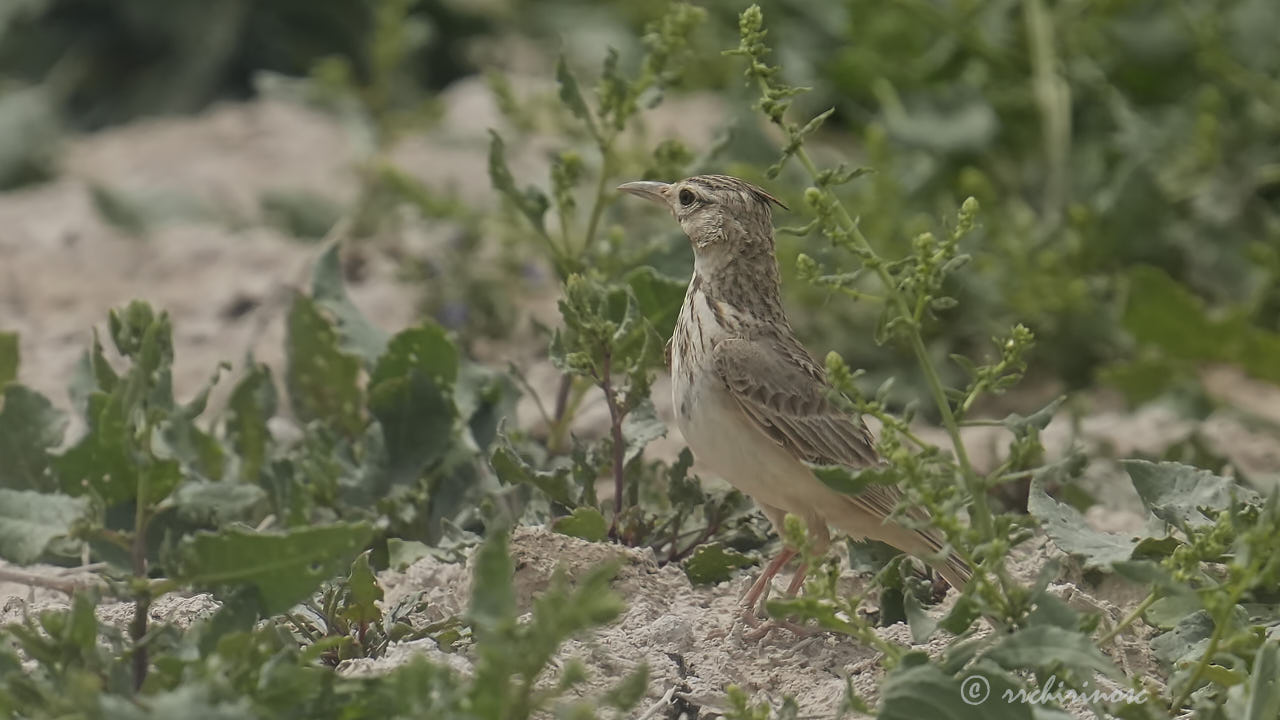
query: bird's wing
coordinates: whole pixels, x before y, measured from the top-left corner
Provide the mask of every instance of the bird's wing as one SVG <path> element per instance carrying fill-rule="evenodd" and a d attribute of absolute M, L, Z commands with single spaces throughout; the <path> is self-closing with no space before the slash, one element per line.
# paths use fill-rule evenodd
<path fill-rule="evenodd" d="M 829 400 L 824 371 L 798 343 L 786 338 L 748 339 L 724 339 L 711 350 L 715 371 L 747 417 L 764 433 L 798 459 L 811 464 L 848 466 L 854 468 L 873 466 L 882 462 L 874 448 L 872 436 L 862 421 L 839 410 Z M 855 498 L 877 516 L 886 517 L 891 513 L 900 495 L 892 486 L 872 485 Z"/>

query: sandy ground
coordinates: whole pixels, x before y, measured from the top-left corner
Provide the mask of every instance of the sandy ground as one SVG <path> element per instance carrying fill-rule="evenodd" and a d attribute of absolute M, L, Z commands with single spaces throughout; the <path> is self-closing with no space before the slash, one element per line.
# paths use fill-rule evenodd
<path fill-rule="evenodd" d="M 248 352 L 274 365 L 282 362 L 283 302 L 290 288 L 304 286 L 319 247 L 284 236 L 258 222 L 258 200 L 264 192 L 306 190 L 348 204 L 355 193 L 351 169 L 359 155 L 359 142 L 332 119 L 279 100 L 218 106 L 197 117 L 149 120 L 69 142 L 57 181 L 0 197 L 0 328 L 21 333 L 21 380 L 69 408 L 64 385 L 108 308 L 142 297 L 172 313 L 176 332 L 175 380 L 180 398 L 195 392 L 222 359 L 239 364 Z M 671 691 L 668 703 L 649 717 L 713 717 L 722 706 L 724 686 L 734 682 L 761 700 L 795 696 L 807 717 L 828 717 L 840 700 L 847 676 L 861 695 L 873 701 L 882 676 L 872 651 L 848 640 L 823 635 L 798 642 L 782 632 L 755 644 L 723 635 L 750 574 L 715 587 L 691 587 L 679 568 L 659 568 L 648 553 L 578 541 L 527 527 L 513 537 L 523 601 L 544 587 L 556 562 L 577 569 L 620 554 L 625 564 L 614 585 L 629 607 L 619 622 L 565 646 L 556 661 L 584 657 L 596 687 L 644 661 L 653 677 L 646 708 Z M 1262 484 L 1280 480 L 1280 390 L 1248 380 L 1229 368 L 1208 368 L 1204 384 L 1226 407 L 1200 422 L 1158 406 L 1135 411 L 1099 410 L 1076 422 L 1064 413 L 1044 434 L 1052 455 L 1080 442 L 1111 457 L 1156 453 L 1194 434 Z M 392 158 L 404 169 L 434 187 L 453 187 L 468 203 L 492 203 L 485 163 L 488 127 L 503 125 L 482 83 L 468 80 L 445 93 L 446 116 L 438 127 L 405 143 Z M 391 331 L 414 322 L 419 291 L 398 278 L 394 262 L 374 256 L 350 292 L 366 314 Z M 441 612 L 461 612 L 469 584 L 468 568 L 426 559 L 402 573 L 383 573 L 390 603 L 399 594 L 426 589 Z M 90 199 L 92 186 L 201 211 L 177 213 L 141 238 L 123 233 L 104 221 Z M 1141 521 L 1132 492 L 1116 465 L 1103 460 L 1091 467 L 1085 484 L 1103 503 L 1089 514 L 1090 522 L 1110 530 L 1136 527 Z M 1135 589 L 1116 582 L 1082 590 L 1069 574 L 1055 590 L 1079 606 L 1098 607 L 1113 617 L 1137 599 Z M 670 104 L 652 121 L 656 131 L 706 134 L 720 116 L 705 100 Z M 58 592 L 0 582 L 0 622 L 12 622 L 31 610 L 66 605 Z M 464 670 L 470 664 L 465 655 L 444 656 L 427 641 L 396 646 L 383 659 L 349 663 L 343 673 L 377 673 L 417 653 L 431 653 Z M 538 388 L 553 388 L 557 376 L 536 347 L 495 350 L 493 360 L 514 360 Z M 187 622 L 214 607 L 208 596 L 162 598 L 151 608 L 154 618 Z M 979 467 L 998 463 L 1002 430 L 986 428 L 965 430 Z M 1114 657 L 1134 674 L 1153 675 L 1145 644 L 1126 637 Z M 417 250 L 446 254 L 452 228 L 442 223 L 422 228 Z M 1054 550 L 1037 541 L 1016 560 L 1016 572 L 1030 576 Z M 98 611 L 103 620 L 123 625 L 132 611 L 127 605 L 105 604 Z M 554 322 L 551 297 L 534 302 L 531 312 Z M 654 393 L 660 413 L 669 416 L 666 385 L 660 381 Z M 587 405 L 580 420 L 585 428 L 596 424 L 603 408 Z M 675 430 L 655 450 L 670 455 L 682 445 Z M 887 638 L 909 643 L 905 625 L 882 629 Z M 534 423 L 536 415 L 528 398 L 519 408 L 521 424 Z M 516 158 L 515 163 L 536 168 L 538 158 Z M 64 571 L 37 567 L 28 570 L 53 575 Z M 936 429 L 920 428 L 921 435 L 940 438 Z"/>

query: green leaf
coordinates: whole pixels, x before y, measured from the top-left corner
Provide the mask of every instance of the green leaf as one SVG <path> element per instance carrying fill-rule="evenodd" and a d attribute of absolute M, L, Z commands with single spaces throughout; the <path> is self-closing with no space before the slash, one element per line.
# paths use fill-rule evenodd
<path fill-rule="evenodd" d="M 1157 636 L 1149 642 L 1155 656 L 1169 668 L 1189 659 L 1198 659 L 1214 630 L 1214 621 L 1208 612 L 1201 610 L 1185 616 L 1180 619 L 1172 630 Z"/>
<path fill-rule="evenodd" d="M 294 237 L 310 240 L 321 240 L 335 227 L 342 217 L 343 211 L 340 205 L 325 195 L 304 189 L 290 190 L 267 190 L 259 198 L 259 209 L 266 224 Z"/>
<path fill-rule="evenodd" d="M 895 484 L 899 478 L 898 471 L 890 466 L 868 467 L 855 469 L 840 465 L 809 465 L 814 475 L 829 488 L 848 495 L 857 495 L 865 491 L 868 486 L 875 484 Z"/>
<path fill-rule="evenodd" d="M 539 471 L 534 469 L 515 452 L 504 435 L 500 435 L 490 459 L 490 463 L 501 482 L 508 484 L 524 483 L 532 485 L 540 490 L 552 500 L 567 507 L 576 506 L 570 468 L 558 468 L 552 471 Z"/>
<path fill-rule="evenodd" d="M 40 558 L 51 540 L 69 535 L 76 523 L 87 518 L 89 507 L 87 500 L 54 493 L 41 493 L 29 490 L 0 489 L 0 556 L 19 564 L 30 564 Z"/>
<path fill-rule="evenodd" d="M 4 387 L 0 396 L 0 488 L 51 490 L 56 485 L 47 471 L 51 460 L 49 451 L 62 443 L 68 420 L 63 412 L 54 407 L 50 401 L 42 395 L 22 385 L 12 384 Z"/>
<path fill-rule="evenodd" d="M 957 598 L 956 602 L 948 613 L 938 623 L 939 627 L 955 635 L 959 635 L 969 628 L 972 624 L 981 614 L 981 608 L 978 602 L 972 596 L 965 594 Z"/>
<path fill-rule="evenodd" d="M 707 584 L 723 582 L 732 577 L 734 570 L 752 565 L 756 562 L 748 556 L 735 550 L 729 549 L 717 541 L 699 546 L 683 563 L 683 567 L 691 582 L 695 584 Z"/>
<path fill-rule="evenodd" d="M 907 622 L 915 644 L 922 644 L 927 642 L 939 625 L 939 621 L 929 616 L 920 602 L 912 592 L 905 592 L 903 604 Z"/>
<path fill-rule="evenodd" d="M 914 665 L 903 663 L 887 675 L 881 689 L 881 705 L 877 716 L 878 720 L 919 720 L 924 717 L 933 720 L 1032 720 L 1031 704 L 1007 702 L 1003 697 L 1004 690 L 1016 691 L 1017 686 L 1000 672 L 976 668 L 972 668 L 963 680 L 947 675 L 936 665 L 929 663 Z"/>
<path fill-rule="evenodd" d="M 383 354 L 388 341 L 388 333 L 369 322 L 351 300 L 345 288 L 340 257 L 340 243 L 334 241 L 319 258 L 313 272 L 312 287 L 312 296 L 316 305 L 331 313 L 335 321 L 336 330 L 341 340 L 341 347 L 345 352 L 357 355 L 368 365 Z"/>
<path fill-rule="evenodd" d="M 226 422 L 226 437 L 238 461 L 238 476 L 241 482 L 257 484 L 261 481 L 262 473 L 268 461 L 272 439 L 267 422 L 277 412 L 277 393 L 270 367 L 256 362 L 235 386 L 228 400 Z"/>
<path fill-rule="evenodd" d="M 1252 376 L 1280 383 L 1280 334 L 1256 327 L 1244 312 L 1238 311 L 1225 317 L 1210 317 L 1200 299 L 1160 269 L 1148 266 L 1135 266 L 1129 272 L 1128 302 L 1123 315 L 1123 325 L 1139 344 L 1154 346 L 1170 357 L 1194 363 L 1211 361 L 1236 363 Z"/>
<path fill-rule="evenodd" d="M 355 558 L 345 582 L 344 606 L 341 615 L 352 624 L 364 624 L 378 622 L 383 616 L 378 604 L 384 597 L 383 590 L 379 584 L 369 562 L 370 551 L 365 551 Z"/>
<path fill-rule="evenodd" d="M 646 446 L 651 442 L 666 435 L 667 429 L 666 425 L 658 416 L 651 400 L 645 398 L 640 404 L 630 411 L 624 419 L 622 425 L 622 432 L 625 445 L 624 462 L 629 463 L 641 454 Z"/>
<path fill-rule="evenodd" d="M 18 338 L 16 333 L 0 331 L 0 390 L 8 383 L 16 381 L 20 362 L 20 356 Z"/>
<path fill-rule="evenodd" d="M 1137 539 L 1090 528 L 1078 510 L 1049 496 L 1044 489 L 1047 473 L 1039 471 L 1033 476 L 1028 496 L 1028 511 L 1044 529 L 1046 533 L 1061 550 L 1083 557 L 1085 567 L 1096 568 L 1108 568 L 1112 563 L 1130 559 Z"/>
<path fill-rule="evenodd" d="M 571 515 L 556 519 L 552 524 L 552 528 L 555 532 L 593 542 L 603 541 L 607 536 L 608 529 L 606 521 L 597 508 L 585 506 L 575 508 Z"/>
<path fill-rule="evenodd" d="M 574 115 L 585 123 L 592 137 L 600 142 L 600 135 L 591 112 L 582 94 L 576 78 L 568 67 L 563 53 L 558 59 L 556 67 L 556 79 L 559 86 L 559 97 L 561 101 Z"/>
<path fill-rule="evenodd" d="M 1061 405 L 1065 402 L 1067 396 L 1059 396 L 1044 407 L 1029 416 L 1023 416 L 1012 413 L 1002 420 L 1000 423 L 1016 435 L 1021 435 L 1031 428 L 1042 430 L 1048 425 Z"/>
<path fill-rule="evenodd" d="M 658 333 L 664 341 L 671 337 L 683 303 L 688 283 L 662 274 L 648 265 L 631 270 L 624 278 L 637 299 L 640 311 Z"/>
<path fill-rule="evenodd" d="M 456 411 L 450 392 L 457 375 L 458 365 L 457 351 L 439 326 L 429 325 L 403 331 L 392 338 L 384 355 L 379 358 L 371 376 L 369 390 L 369 408 L 379 422 L 390 461 L 392 484 L 406 484 L 416 481 L 426 467 L 439 460 L 454 439 L 452 432 Z"/>
<path fill-rule="evenodd" d="M 512 626 L 516 620 L 516 601 L 513 583 L 514 566 L 509 553 L 507 530 L 495 528 L 476 552 L 470 604 L 468 614 L 478 640 L 484 642 Z"/>
<path fill-rule="evenodd" d="M 358 358 L 340 350 L 336 331 L 311 299 L 299 294 L 295 296 L 287 321 L 286 353 L 287 357 L 286 382 L 291 403 L 298 418 L 304 422 L 319 420 L 327 422 L 350 437 L 358 437 L 365 424 L 361 413 L 364 403 L 358 380 L 360 362 Z"/>
<path fill-rule="evenodd" d="M 540 234 L 546 235 L 544 218 L 550 204 L 545 194 L 536 188 L 530 187 L 523 192 L 518 190 L 505 158 L 505 147 L 500 135 L 490 129 L 491 140 L 488 166 L 491 183 L 498 192 L 512 202 Z"/>
<path fill-rule="evenodd" d="M 181 517 L 189 521 L 212 526 L 221 526 L 234 521 L 246 521 L 251 511 L 267 500 L 266 492 L 256 485 L 233 482 L 188 481 L 180 485 L 173 494 L 173 500 Z"/>
<path fill-rule="evenodd" d="M 388 552 L 388 568 L 395 570 L 403 570 L 423 558 L 431 556 L 432 548 L 424 543 L 412 540 L 405 540 L 398 538 L 388 538 L 387 542 Z"/>
<path fill-rule="evenodd" d="M 201 532 L 183 539 L 178 551 L 174 578 L 180 582 L 225 593 L 226 588 L 250 586 L 256 589 L 259 606 L 264 615 L 274 615 L 285 611 L 314 592 L 321 584 L 340 573 L 368 543 L 373 533 L 372 526 L 362 523 L 304 527 L 281 533 L 260 533 L 241 527 L 229 527 L 215 533 Z"/>
<path fill-rule="evenodd" d="M 1178 528 L 1211 524 L 1214 520 L 1203 513 L 1202 508 L 1217 511 L 1227 510 L 1231 505 L 1233 498 L 1253 504 L 1260 504 L 1261 500 L 1257 493 L 1230 480 L 1192 466 L 1171 462 L 1154 463 L 1140 460 L 1126 460 L 1122 463 L 1145 507 L 1151 514 Z"/>
<path fill-rule="evenodd" d="M 1029 668 L 1038 668 L 1050 671 L 1060 664 L 1084 672 L 1094 671 L 1112 677 L 1119 677 L 1120 673 L 1111 661 L 1101 653 L 1090 637 L 1080 632 L 1049 625 L 1037 625 L 1022 629 L 999 640 L 984 656 L 1005 668 L 1014 671 Z"/>
<path fill-rule="evenodd" d="M 1226 707 L 1226 716 L 1243 720 L 1271 720 L 1280 716 L 1280 642 L 1273 639 L 1262 646 L 1255 655 L 1252 673 L 1242 686 L 1233 687 L 1229 692 Z"/>

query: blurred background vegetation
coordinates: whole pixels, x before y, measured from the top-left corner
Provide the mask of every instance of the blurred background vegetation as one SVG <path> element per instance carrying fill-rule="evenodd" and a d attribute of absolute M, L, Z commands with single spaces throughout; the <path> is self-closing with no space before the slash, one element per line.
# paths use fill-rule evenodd
<path fill-rule="evenodd" d="M 1194 370 L 1206 361 L 1234 363 L 1253 376 L 1280 383 L 1280 43 L 1280 5 L 1272 0 L 906 0 L 762 0 L 785 81 L 815 89 L 797 101 L 797 117 L 835 108 L 816 141 L 823 153 L 875 171 L 843 189 L 867 236 L 889 257 L 906 253 L 915 234 L 933 229 L 970 194 L 981 202 L 980 229 L 967 241 L 976 261 L 951 292 L 960 302 L 930 329 L 937 354 L 989 352 L 989 339 L 1020 320 L 1037 333 L 1032 375 L 1054 389 L 1106 385 L 1139 402 L 1172 390 L 1202 400 Z M 500 92 L 502 73 L 515 69 L 551 79 L 559 52 L 576 68 L 596 68 L 612 46 L 625 66 L 636 64 L 645 26 L 663 15 L 665 3 L 556 0 L 219 0 L 6 0 L 0 4 L 0 188 L 16 188 L 57 175 L 59 138 L 152 115 L 195 112 L 218 100 L 253 98 L 264 72 L 312 79 L 312 86 L 354 93 L 368 111 L 379 148 L 429 126 L 434 96 L 460 78 L 486 73 Z M 755 93 L 722 49 L 736 46 L 739 0 L 702 0 L 708 19 L 697 28 L 692 66 L 671 92 L 714 94 L 734 121 L 727 144 L 703 167 L 759 180 L 797 208 L 806 183 L 789 169 L 771 180 L 759 171 L 777 160 L 777 144 L 751 108 Z M 873 379 L 914 366 L 903 349 L 874 347 L 868 327 L 877 313 L 793 281 L 788 286 L 797 328 L 815 351 L 838 350 Z M 488 285 L 479 293 L 454 276 L 447 297 L 431 296 L 425 307 L 464 337 L 508 332 Z M 688 249 L 669 227 L 654 225 L 646 261 L 675 278 L 688 276 Z M 784 235 L 781 256 L 789 271 L 799 250 L 826 261 L 820 238 Z M 435 212 L 473 218 L 484 211 L 417 199 Z M 531 241 L 508 266 L 514 274 L 539 257 Z M 474 225 L 465 242 L 480 242 L 488 226 Z M 903 398 L 916 395 L 909 381 L 898 386 Z M 460 301 L 477 309 L 456 320 Z M 574 138 L 566 122 L 552 130 Z M 381 207 L 370 192 L 366 210 Z"/>

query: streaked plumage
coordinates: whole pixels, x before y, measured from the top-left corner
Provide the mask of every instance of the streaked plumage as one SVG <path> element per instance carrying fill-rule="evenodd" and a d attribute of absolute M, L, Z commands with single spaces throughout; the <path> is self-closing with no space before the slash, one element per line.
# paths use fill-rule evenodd
<path fill-rule="evenodd" d="M 757 501 L 776 528 L 788 512 L 804 518 L 814 539 L 825 548 L 829 524 L 856 538 L 872 538 L 935 562 L 942 543 L 936 533 L 913 530 L 886 520 L 901 496 L 895 487 L 877 485 L 854 497 L 828 489 L 813 474 L 807 464 L 865 467 L 881 462 L 865 423 L 840 411 L 829 400 L 825 371 L 795 338 L 782 305 L 771 221 L 771 205 L 779 202 L 759 188 L 729 176 L 703 175 L 675 183 L 628 183 L 620 188 L 666 205 L 689 236 L 695 252 L 695 268 L 668 351 L 676 420 L 700 467 L 719 475 Z M 954 586 L 967 581 L 969 568 L 953 557 L 938 565 L 939 572 Z M 747 596 L 753 601 L 781 563 L 776 561 Z"/>

